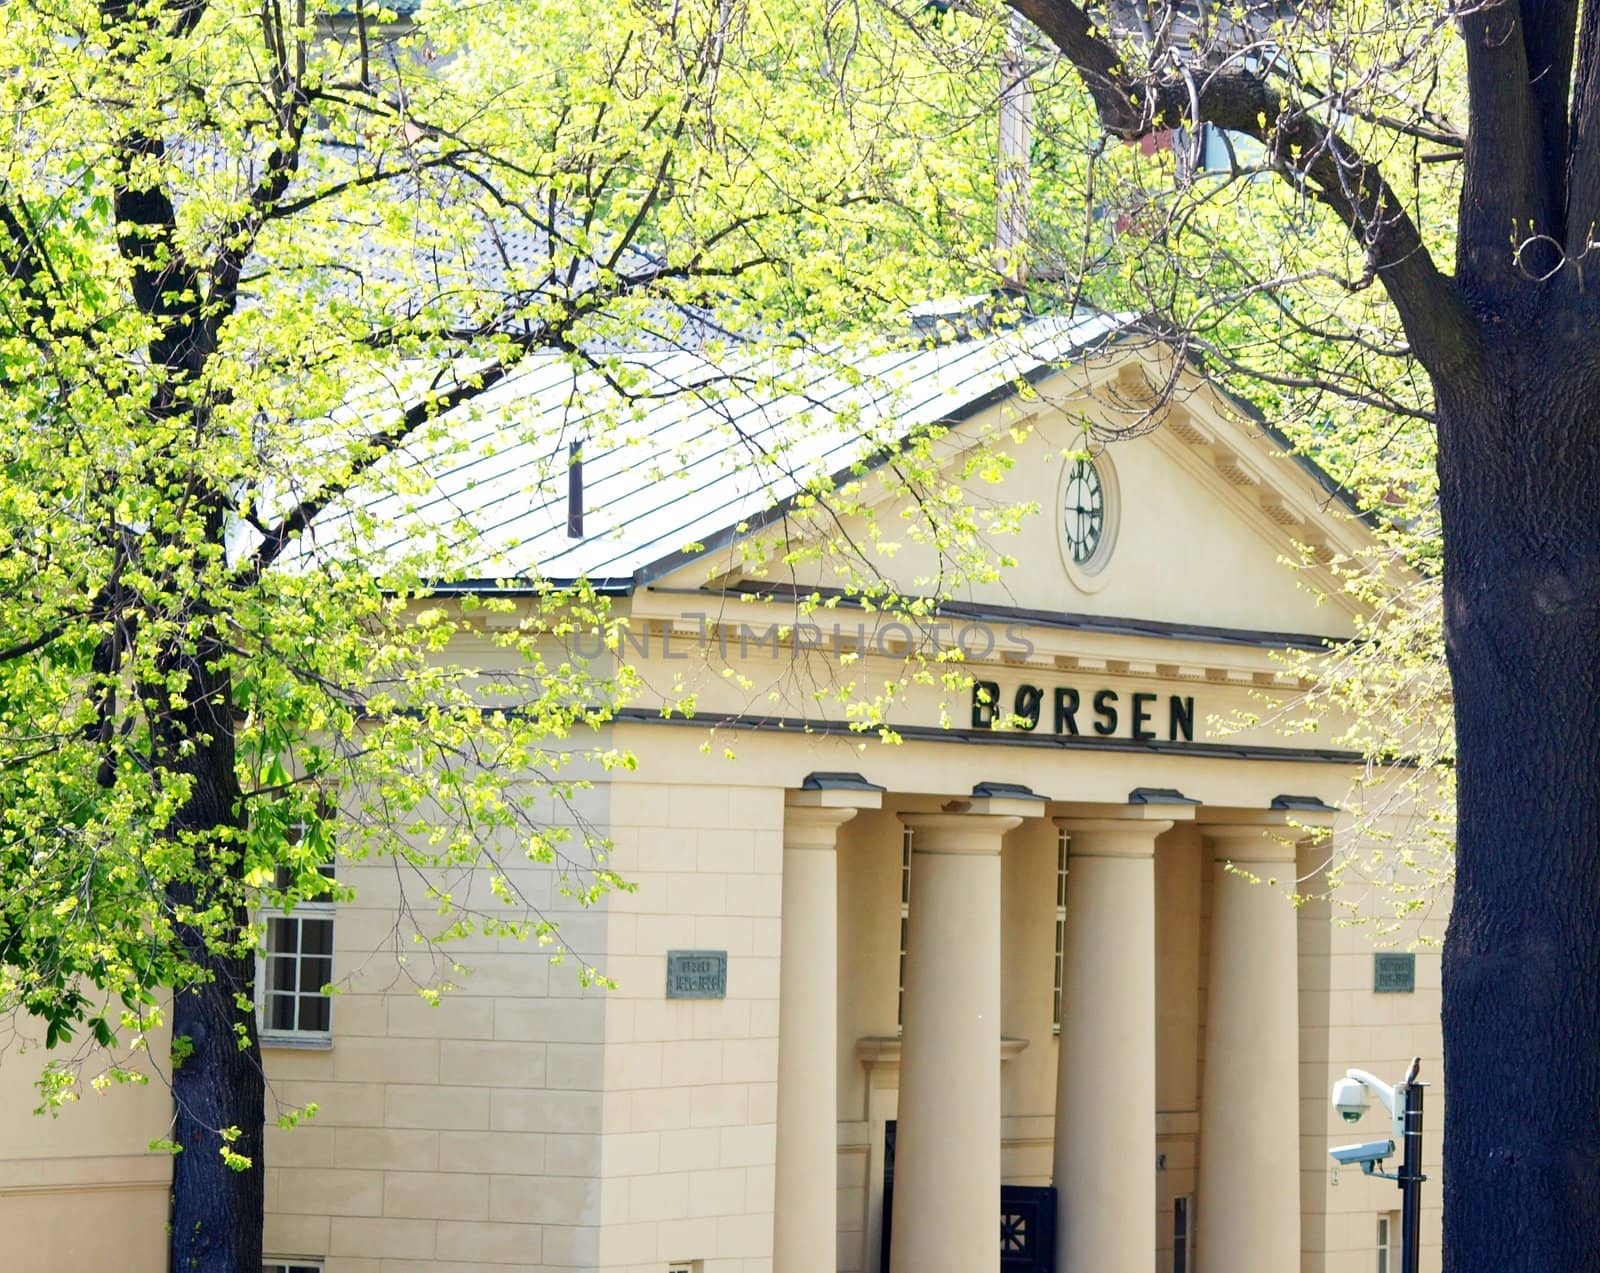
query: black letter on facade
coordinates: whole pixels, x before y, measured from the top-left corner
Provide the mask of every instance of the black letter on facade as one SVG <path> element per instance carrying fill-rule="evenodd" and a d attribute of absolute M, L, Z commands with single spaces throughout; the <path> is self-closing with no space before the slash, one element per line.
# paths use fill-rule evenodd
<path fill-rule="evenodd" d="M 995 709 L 998 699 L 999 691 L 997 682 L 977 680 L 973 683 L 972 696 L 972 729 L 994 728 Z"/>
<path fill-rule="evenodd" d="M 1180 729 L 1185 741 L 1193 742 L 1193 725 L 1194 701 L 1192 697 L 1182 698 L 1178 696 L 1171 696 L 1169 702 L 1169 740 L 1177 742 Z"/>
<path fill-rule="evenodd" d="M 1065 732 L 1074 736 L 1080 733 L 1074 717 L 1081 703 L 1078 691 L 1069 687 L 1057 687 L 1054 692 L 1054 732 L 1058 734 Z"/>
<path fill-rule="evenodd" d="M 1026 731 L 1033 731 L 1039 723 L 1042 695 L 1042 689 L 1029 685 L 1023 685 L 1017 690 L 1014 701 L 1014 715 L 1020 719 L 1019 727 Z"/>
<path fill-rule="evenodd" d="M 1132 697 L 1132 738 L 1151 741 L 1155 739 L 1154 732 L 1145 728 L 1151 718 L 1146 706 L 1156 701 L 1157 696 L 1149 693 L 1134 693 Z"/>
<path fill-rule="evenodd" d="M 1119 697 L 1115 691 L 1102 690 L 1095 693 L 1094 700 L 1095 713 L 1099 718 L 1094 725 L 1094 729 L 1097 734 L 1104 736 L 1112 735 L 1116 730 L 1118 722 L 1118 713 L 1114 705 Z"/>

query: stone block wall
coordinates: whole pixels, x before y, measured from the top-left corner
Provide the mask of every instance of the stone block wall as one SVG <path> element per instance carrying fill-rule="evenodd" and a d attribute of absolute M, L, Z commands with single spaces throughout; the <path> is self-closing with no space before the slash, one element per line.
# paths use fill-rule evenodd
<path fill-rule="evenodd" d="M 605 998 L 605 1060 L 599 1269 L 620 1273 L 662 1273 L 671 1264 L 688 1263 L 700 1273 L 770 1273 L 775 1145 L 783 788 L 739 785 L 754 775 L 730 763 L 726 783 L 618 782 L 611 813 L 616 866 L 637 887 L 611 899 L 607 973 L 619 983 Z M 666 955 L 676 949 L 727 952 L 726 999 L 666 999 Z"/>

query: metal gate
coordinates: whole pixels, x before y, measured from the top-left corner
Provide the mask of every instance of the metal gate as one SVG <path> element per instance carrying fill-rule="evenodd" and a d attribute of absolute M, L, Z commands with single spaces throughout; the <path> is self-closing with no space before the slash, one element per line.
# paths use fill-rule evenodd
<path fill-rule="evenodd" d="M 1055 1187 L 1001 1185 L 999 1211 L 1000 1267 L 1003 1273 L 1054 1273 L 1056 1198 Z M 896 1132 L 896 1121 L 886 1122 L 880 1273 L 890 1273 L 890 1261 Z"/>

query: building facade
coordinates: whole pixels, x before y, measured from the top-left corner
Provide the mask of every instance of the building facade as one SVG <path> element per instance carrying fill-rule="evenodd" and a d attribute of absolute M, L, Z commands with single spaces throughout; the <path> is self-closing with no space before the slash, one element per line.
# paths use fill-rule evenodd
<path fill-rule="evenodd" d="M 548 818 L 603 829 L 615 868 L 635 886 L 584 909 L 569 905 L 552 867 L 516 866 L 518 885 L 559 920 L 571 957 L 510 941 L 468 940 L 437 1007 L 415 992 L 432 975 L 395 950 L 396 914 L 422 894 L 391 862 L 339 864 L 356 900 L 269 921 L 262 1016 L 271 1099 L 318 1114 L 267 1139 L 267 1267 L 346 1273 L 573 1270 L 726 1273 L 992 1273 L 1046 1244 L 1059 1273 L 1388 1273 L 1397 1268 L 1399 1190 L 1330 1163 L 1328 1146 L 1382 1133 L 1339 1123 L 1327 1091 L 1348 1065 L 1397 1079 L 1413 1056 L 1438 1080 L 1439 957 L 1425 945 L 1379 979 L 1372 929 L 1340 922 L 1360 883 L 1330 896 L 1322 876 L 1345 841 L 1356 758 L 1318 733 L 1282 733 L 1263 700 L 1292 698 L 1299 684 L 1276 652 L 1352 636 L 1355 618 L 1316 563 L 1359 549 L 1367 532 L 1317 473 L 1283 454 L 1282 440 L 1152 352 L 1103 345 L 1028 372 L 1029 391 L 1011 390 L 1014 366 L 951 377 L 967 350 L 922 353 L 941 386 L 916 408 L 947 425 L 937 450 L 972 507 L 1034 505 L 1003 548 L 1017 564 L 912 624 L 860 605 L 826 554 L 778 569 L 746 545 L 772 529 L 698 477 L 680 523 L 654 524 L 657 508 L 686 505 L 648 465 L 590 502 L 588 538 L 528 537 L 550 575 L 575 551 L 583 574 L 610 579 L 644 691 L 608 729 L 607 743 L 638 758 L 564 803 L 530 788 Z M 161 1084 L 96 1095 L 52 1120 L 26 1114 L 38 1054 L 14 1048 L 0 1065 L 0 1214 L 15 1269 L 164 1269 L 167 1160 L 145 1149 L 167 1122 Z M 933 547 L 912 537 L 892 552 L 856 510 L 844 528 L 910 596 L 938 569 Z M 1162 427 L 1082 452 L 1085 423 L 1104 433 L 1155 402 Z M 1437 1137 L 1431 1137 L 1423 1268 L 1438 1266 Z M 986 438 L 1011 464 L 998 486 L 962 464 Z M 908 494 L 887 484 L 864 500 L 888 526 Z M 909 678 L 899 671 L 915 650 L 962 652 Z M 1443 930 L 1440 916 L 1397 935 L 1393 951 Z M 865 687 L 888 681 L 895 692 L 864 718 Z M 1298 575 L 1283 564 L 1306 544 L 1326 550 Z M 794 508 L 783 534 L 803 539 L 819 525 Z M 616 981 L 611 990 L 584 986 L 585 965 Z M 694 718 L 659 710 L 691 692 Z M 486 635 L 476 659 L 504 657 Z"/>

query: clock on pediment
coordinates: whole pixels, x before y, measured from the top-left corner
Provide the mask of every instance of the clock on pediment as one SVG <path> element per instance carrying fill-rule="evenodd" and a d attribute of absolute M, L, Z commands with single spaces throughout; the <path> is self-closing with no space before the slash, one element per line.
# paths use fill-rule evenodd
<path fill-rule="evenodd" d="M 1103 542 L 1106 510 L 1104 484 L 1092 459 L 1079 457 L 1071 462 L 1066 481 L 1063 515 L 1063 527 L 1067 545 L 1074 563 L 1082 566 L 1091 560 Z"/>
<path fill-rule="evenodd" d="M 1115 546 L 1119 508 L 1118 489 L 1115 471 L 1106 452 L 1102 448 L 1098 453 L 1078 452 L 1067 458 L 1061 475 L 1059 491 L 1059 540 L 1063 563 L 1070 579 L 1082 591 L 1098 591 L 1105 583 L 1103 572 Z"/>

